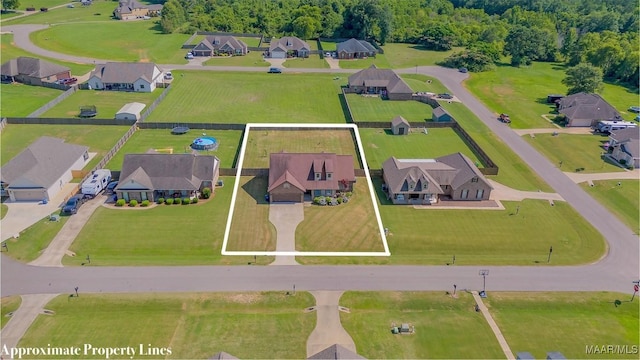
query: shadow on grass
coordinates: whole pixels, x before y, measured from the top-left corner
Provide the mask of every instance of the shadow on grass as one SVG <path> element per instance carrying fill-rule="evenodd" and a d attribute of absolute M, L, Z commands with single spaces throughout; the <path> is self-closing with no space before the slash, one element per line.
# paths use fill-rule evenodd
<path fill-rule="evenodd" d="M 355 121 L 354 120 L 351 113 L 350 114 L 348 103 L 343 93 L 341 91 L 338 95 L 341 107 L 342 110 L 344 115 L 345 121 L 347 123 L 352 123 Z"/>
<path fill-rule="evenodd" d="M 372 176 L 371 178 L 377 198 L 380 204 L 383 205 L 393 205 L 393 204 L 387 197 L 383 190 L 382 191 L 383 178 L 379 176 Z"/>
<path fill-rule="evenodd" d="M 242 184 L 242 189 L 252 197 L 256 202 L 258 204 L 266 205 L 270 203 L 265 199 L 265 194 L 267 194 L 268 182 L 268 178 L 261 176 L 256 176 L 243 185 Z"/>

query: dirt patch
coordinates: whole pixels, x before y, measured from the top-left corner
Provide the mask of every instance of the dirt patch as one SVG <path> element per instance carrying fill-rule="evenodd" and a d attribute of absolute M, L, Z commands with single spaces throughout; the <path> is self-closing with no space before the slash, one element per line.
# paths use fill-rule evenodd
<path fill-rule="evenodd" d="M 377 145 L 372 143 L 371 145 L 370 143 L 370 147 L 375 149 L 379 148 Z"/>

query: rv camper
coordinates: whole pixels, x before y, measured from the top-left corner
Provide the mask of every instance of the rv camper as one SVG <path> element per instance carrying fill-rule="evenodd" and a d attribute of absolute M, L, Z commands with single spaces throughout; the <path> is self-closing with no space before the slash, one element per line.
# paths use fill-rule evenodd
<path fill-rule="evenodd" d="M 609 134 L 611 131 L 637 127 L 636 123 L 625 121 L 600 121 L 596 124 L 595 131 L 604 134 Z"/>
<path fill-rule="evenodd" d="M 106 169 L 99 169 L 94 172 L 90 178 L 83 183 L 81 188 L 82 194 L 94 197 L 104 190 L 108 184 L 111 180 L 111 174 L 110 170 Z"/>

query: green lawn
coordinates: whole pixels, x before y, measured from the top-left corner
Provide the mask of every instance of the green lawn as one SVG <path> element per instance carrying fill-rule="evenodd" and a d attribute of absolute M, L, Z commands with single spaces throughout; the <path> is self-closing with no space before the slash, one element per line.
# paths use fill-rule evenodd
<path fill-rule="evenodd" d="M 48 217 L 39 221 L 33 225 L 21 232 L 18 239 L 11 238 L 6 241 L 9 251 L 4 254 L 16 260 L 27 263 L 39 257 L 42 251 L 46 249 L 68 219 L 68 216 L 62 216 L 58 222 L 50 221 Z M 58 215 L 59 211 L 52 213 Z"/>
<path fill-rule="evenodd" d="M 640 181 L 636 180 L 604 180 L 602 181 L 594 181 L 594 186 L 592 187 L 586 182 L 580 184 L 585 190 L 617 216 L 637 234 L 640 233 L 640 216 L 639 212 L 640 204 Z M 619 182 L 622 186 L 617 186 Z"/>
<path fill-rule="evenodd" d="M 637 304 L 629 303 L 630 294 L 601 292 L 587 293 L 583 292 L 551 293 L 500 293 L 492 292 L 485 302 L 514 353 L 524 351 L 530 352 L 535 358 L 545 358 L 548 351 L 560 351 L 567 359 L 638 359 L 637 353 L 639 326 L 639 308 Z M 636 353 L 620 353 L 614 354 L 586 353 L 587 346 L 600 346 L 604 344 L 636 346 Z M 613 305 L 616 299 L 623 301 L 620 306 Z"/>
<path fill-rule="evenodd" d="M 8 212 L 8 206 L 4 204 L 0 204 L 0 219 L 3 219 L 6 215 Z"/>
<path fill-rule="evenodd" d="M 213 57 L 203 63 L 203 65 L 210 66 L 242 66 L 255 67 L 257 66 L 266 67 L 270 65 L 267 61 L 264 60 L 260 52 L 251 52 L 246 55 L 242 56 L 220 57 Z"/>
<path fill-rule="evenodd" d="M 0 115 L 3 117 L 25 117 L 43 106 L 63 93 L 63 91 L 55 89 L 38 86 L 34 86 L 16 83 L 10 84 L 0 84 Z"/>
<path fill-rule="evenodd" d="M 15 10 L 24 10 L 28 7 L 33 7 L 38 10 L 42 7 L 46 7 L 50 9 L 53 7 L 71 2 L 72 1 L 66 0 L 22 0 L 19 7 Z M 56 11 L 55 10 L 50 11 Z"/>
<path fill-rule="evenodd" d="M 365 59 L 339 60 L 339 64 L 340 68 L 347 69 L 364 69 L 370 67 L 373 63 L 379 68 L 393 68 L 389 62 L 384 54 L 379 54 L 374 57 L 370 57 Z"/>
<path fill-rule="evenodd" d="M 340 305 L 349 308 L 350 313 L 340 312 L 341 322 L 354 341 L 359 354 L 369 359 L 492 359 L 503 358 L 504 354 L 482 314 L 473 311 L 474 301 L 470 293 L 458 292 L 459 298 L 453 298 L 440 292 L 347 292 L 341 298 Z M 391 327 L 394 322 L 398 326 L 403 323 L 408 323 L 415 327 L 415 334 L 407 335 L 395 335 L 391 333 Z"/>
<path fill-rule="evenodd" d="M 80 107 L 86 105 L 95 105 L 98 112 L 96 118 L 105 119 L 113 119 L 118 111 L 126 104 L 132 102 L 139 102 L 148 106 L 165 90 L 160 88 L 150 93 L 95 90 L 79 90 L 40 116 L 44 118 L 71 118 L 78 117 L 80 111 Z"/>
<path fill-rule="evenodd" d="M 200 71 L 180 72 L 176 70 L 171 91 L 162 103 L 156 108 L 146 121 L 174 122 L 178 119 L 191 122 L 236 123 L 261 122 L 288 123 L 344 123 L 346 119 L 339 99 L 340 87 L 346 80 L 337 81 L 332 74 L 277 74 L 257 73 L 228 73 Z M 310 96 L 309 89 L 313 89 L 313 96 Z"/>
<path fill-rule="evenodd" d="M 21 297 L 17 295 L 12 296 L 6 296 L 0 298 L 0 329 L 4 327 L 10 319 L 10 317 L 5 316 L 9 313 L 14 311 L 18 309 L 21 303 Z"/>
<path fill-rule="evenodd" d="M 615 84 L 605 83 L 603 89 L 600 94 L 614 107 L 623 115 L 624 119 L 631 121 L 635 121 L 635 119 L 638 114 L 633 113 L 628 110 L 630 106 L 638 106 L 639 98 L 639 94 L 638 90 Z"/>
<path fill-rule="evenodd" d="M 249 47 L 258 47 L 260 44 L 260 38 L 258 37 L 237 37 L 235 38 L 242 41 Z"/>
<path fill-rule="evenodd" d="M 83 22 L 117 22 L 112 19 L 112 14 L 117 5 L 110 1 L 94 1 L 91 6 L 82 6 L 78 3 L 73 9 L 64 7 L 57 9 L 53 9 L 46 12 L 40 12 L 17 19 L 12 19 L 3 21 L 3 25 L 27 24 L 53 24 Z M 29 0 L 21 3 L 20 9 L 23 10 L 28 6 L 34 5 L 35 8 L 39 10 L 43 6 L 53 7 L 52 2 L 57 5 L 71 2 L 60 0 Z"/>
<path fill-rule="evenodd" d="M 544 155 L 553 163 L 560 167 L 564 171 L 572 172 L 579 168 L 584 173 L 617 172 L 624 171 L 624 169 L 608 161 L 603 160 L 603 154 L 607 152 L 601 146 L 609 140 L 608 137 L 598 135 L 560 134 L 556 137 L 551 134 L 536 134 L 534 138 L 528 135 L 524 135 L 523 138 L 537 149 L 540 153 Z"/>
<path fill-rule="evenodd" d="M 422 46 L 414 44 L 396 43 L 388 43 L 383 46 L 384 54 L 392 68 L 396 69 L 416 67 L 416 65 L 421 66 L 425 66 L 436 65 L 436 64 L 455 52 L 463 50 L 460 48 L 454 48 L 449 51 L 439 51 L 425 50 Z"/>
<path fill-rule="evenodd" d="M 96 165 L 130 127 L 126 126 L 102 126 L 80 125 L 54 125 L 10 124 L 1 132 L 0 139 L 0 147 L 2 156 L 1 163 L 3 165 L 8 162 L 31 143 L 42 136 L 50 136 L 64 139 L 68 143 L 89 146 L 89 152 L 94 152 L 98 154 L 85 166 L 85 169 L 89 169 Z"/>
<path fill-rule="evenodd" d="M 359 130 L 368 164 L 371 169 L 381 169 L 382 163 L 392 156 L 399 158 L 412 159 L 435 158 L 453 153 L 460 152 L 469 157 L 474 162 L 479 163 L 479 161 L 474 153 L 458 135 L 452 128 L 430 128 L 426 135 L 420 130 L 412 131 L 409 135 L 403 136 L 392 135 L 388 129 L 367 129 L 363 128 Z"/>
<path fill-rule="evenodd" d="M 427 104 L 416 101 L 402 101 L 384 100 L 379 97 L 369 97 L 356 94 L 346 94 L 346 100 L 348 101 L 354 121 L 374 121 L 389 122 L 395 117 L 400 115 L 411 122 L 419 122 L 430 121 L 432 117 L 432 108 Z"/>
<path fill-rule="evenodd" d="M 228 243 L 227 250 L 232 251 L 276 251 L 276 230 L 272 223 L 269 222 L 269 204 L 263 196 L 267 193 L 268 181 L 267 177 L 250 177 L 246 176 L 241 178 L 241 183 L 237 195 Z"/>
<path fill-rule="evenodd" d="M 13 11 L 14 10 L 8 10 L 8 11 L 0 13 L 0 20 L 4 20 L 21 15 L 21 13 Z"/>
<path fill-rule="evenodd" d="M 314 305 L 314 299 L 309 293 L 299 292 L 293 297 L 280 292 L 252 292 L 246 293 L 156 294 L 128 295 L 124 294 L 82 294 L 78 297 L 70 298 L 66 295 L 59 296 L 46 305 L 47 309 L 54 311 L 56 315 L 39 315 L 19 343 L 19 347 L 46 347 L 50 344 L 62 347 L 79 346 L 83 350 L 84 344 L 90 344 L 95 347 L 132 347 L 138 351 L 133 358 L 159 358 L 159 356 L 140 356 L 140 346 L 146 347 L 171 348 L 171 354 L 165 358 L 185 359 L 208 358 L 219 352 L 223 351 L 243 359 L 258 358 L 301 359 L 306 357 L 306 341 L 315 326 L 317 315 L 313 312 L 304 313 L 303 309 Z M 90 359 L 105 359 L 105 355 L 93 355 L 89 353 L 80 357 Z M 250 330 L 251 336 L 245 335 Z"/>
<path fill-rule="evenodd" d="M 184 135 L 172 135 L 169 129 L 143 129 L 136 131 L 128 141 L 106 166 L 108 168 L 112 170 L 120 170 L 125 154 L 136 153 L 145 153 L 150 149 L 160 149 L 166 151 L 170 148 L 174 153 L 192 152 L 190 145 L 194 138 L 201 135 L 202 130 L 192 129 L 191 132 Z M 218 131 L 206 130 L 207 136 L 213 136 L 218 140 L 219 146 L 216 151 L 206 152 L 209 154 L 217 156 L 220 160 L 220 168 L 230 168 L 234 167 L 237 154 L 240 144 L 242 133 L 241 131 Z"/>
<path fill-rule="evenodd" d="M 337 43 L 335 42 L 323 41 L 321 42 L 322 50 L 325 52 L 335 52 L 337 49 Z"/>
<path fill-rule="evenodd" d="M 442 85 L 440 81 L 434 78 L 419 74 L 404 74 L 400 77 L 409 85 L 414 92 L 425 92 L 440 93 L 444 93 L 449 91 L 446 87 Z"/>
<path fill-rule="evenodd" d="M 308 58 L 299 58 L 289 59 L 282 64 L 286 68 L 329 68 L 329 64 L 323 59 L 322 59 L 317 55 L 312 55 Z"/>

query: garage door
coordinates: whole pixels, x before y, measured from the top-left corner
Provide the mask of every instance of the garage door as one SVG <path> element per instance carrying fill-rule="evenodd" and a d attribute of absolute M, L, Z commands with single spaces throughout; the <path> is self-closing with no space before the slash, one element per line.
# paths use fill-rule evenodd
<path fill-rule="evenodd" d="M 275 58 L 282 59 L 286 58 L 286 53 L 277 51 L 275 51 L 271 53 L 271 58 Z"/>
<path fill-rule="evenodd" d="M 15 200 L 18 201 L 41 201 L 45 197 L 44 193 L 42 189 L 38 189 L 36 190 L 27 190 L 13 191 Z"/>
<path fill-rule="evenodd" d="M 285 193 L 281 194 L 273 194 L 271 195 L 272 199 L 272 202 L 301 202 L 301 194 L 297 193 Z"/>

